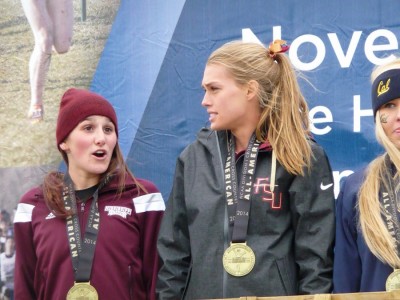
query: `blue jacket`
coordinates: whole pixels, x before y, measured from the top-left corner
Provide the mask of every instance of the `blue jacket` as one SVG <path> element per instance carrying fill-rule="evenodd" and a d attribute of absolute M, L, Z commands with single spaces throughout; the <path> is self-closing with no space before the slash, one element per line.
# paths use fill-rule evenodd
<path fill-rule="evenodd" d="M 394 270 L 388 265 L 383 263 L 370 251 L 365 242 L 360 229 L 358 227 L 358 212 L 357 205 L 358 199 L 357 195 L 364 178 L 365 168 L 349 176 L 346 180 L 342 188 L 336 203 L 336 238 L 334 266 L 334 293 L 368 292 L 379 291 L 385 291 L 385 283 L 388 276 Z"/>

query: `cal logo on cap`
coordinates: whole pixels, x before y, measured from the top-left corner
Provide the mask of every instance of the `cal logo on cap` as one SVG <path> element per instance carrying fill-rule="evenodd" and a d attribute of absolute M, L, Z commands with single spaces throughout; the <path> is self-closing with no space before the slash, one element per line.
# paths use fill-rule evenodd
<path fill-rule="evenodd" d="M 388 78 L 385 85 L 383 82 L 384 81 L 380 81 L 378 86 L 377 89 L 377 95 L 378 97 L 383 94 L 389 91 L 390 87 L 389 86 L 391 80 L 392 79 Z"/>

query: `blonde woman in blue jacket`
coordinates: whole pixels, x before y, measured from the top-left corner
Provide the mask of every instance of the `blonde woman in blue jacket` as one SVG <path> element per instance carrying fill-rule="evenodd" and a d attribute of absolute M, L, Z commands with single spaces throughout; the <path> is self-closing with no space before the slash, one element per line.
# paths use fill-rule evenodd
<path fill-rule="evenodd" d="M 375 129 L 377 140 L 383 147 L 385 152 L 372 161 L 367 167 L 348 177 L 337 200 L 337 218 L 334 275 L 334 292 L 341 293 L 382 291 L 396 289 L 400 289 L 400 267 L 399 248 L 400 242 L 399 215 L 400 209 L 399 205 L 400 145 L 400 58 L 386 64 L 376 67 L 371 75 L 372 85 L 371 92 L 372 106 L 375 123 Z"/>

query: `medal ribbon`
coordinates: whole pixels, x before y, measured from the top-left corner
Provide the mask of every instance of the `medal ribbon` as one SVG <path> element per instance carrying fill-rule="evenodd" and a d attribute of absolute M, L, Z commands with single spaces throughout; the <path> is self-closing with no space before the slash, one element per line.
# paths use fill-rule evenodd
<path fill-rule="evenodd" d="M 399 243 L 400 239 L 400 228 L 398 212 L 397 207 L 397 200 L 400 200 L 400 196 L 398 192 L 395 191 L 399 183 L 399 179 L 398 177 L 395 183 L 391 171 L 392 170 L 391 163 L 389 156 L 387 155 L 385 158 L 385 163 L 389 171 L 386 175 L 386 182 L 388 182 L 389 186 L 385 192 L 385 185 L 382 186 L 381 191 L 380 201 L 381 201 L 385 212 L 383 218 L 390 234 L 393 238 L 397 249 L 397 254 L 400 255 L 400 247 Z M 391 266 L 394 268 L 398 268 L 400 266 Z"/>
<path fill-rule="evenodd" d="M 104 186 L 107 181 L 102 182 L 94 193 L 87 222 L 83 242 L 81 238 L 81 233 L 77 211 L 75 192 L 72 181 L 68 173 L 64 177 L 63 200 L 66 208 L 72 210 L 74 214 L 66 218 L 66 226 L 69 246 L 76 282 L 88 282 L 90 278 L 99 227 L 100 218 L 98 208 L 98 202 L 97 204 L 99 190 Z"/>
<path fill-rule="evenodd" d="M 232 241 L 234 243 L 242 243 L 246 241 L 247 231 L 248 226 L 252 191 L 252 186 L 254 178 L 256 163 L 260 142 L 256 140 L 254 133 L 250 139 L 248 146 L 245 153 L 240 181 L 240 185 L 238 189 L 236 166 L 234 137 L 231 135 L 228 145 L 228 153 L 225 166 L 225 181 L 226 197 L 230 226 L 233 226 Z"/>

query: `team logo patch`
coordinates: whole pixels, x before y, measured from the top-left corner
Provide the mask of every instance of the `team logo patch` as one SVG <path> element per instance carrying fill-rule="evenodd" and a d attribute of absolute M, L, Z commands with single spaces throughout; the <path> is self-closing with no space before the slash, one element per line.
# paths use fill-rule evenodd
<path fill-rule="evenodd" d="M 117 215 L 121 217 L 126 219 L 129 214 L 129 217 L 132 213 L 132 209 L 130 208 L 119 206 L 106 206 L 105 208 L 105 212 L 108 212 L 108 216 L 112 216 Z"/>
<path fill-rule="evenodd" d="M 390 78 L 388 79 L 387 80 L 385 84 L 383 81 L 380 81 L 378 86 L 377 89 L 377 95 L 378 97 L 383 94 L 389 91 L 390 89 L 390 83 L 391 79 Z"/>
<path fill-rule="evenodd" d="M 267 178 L 256 178 L 256 180 L 254 184 L 253 185 L 253 192 L 255 195 L 260 194 L 263 202 L 269 202 L 271 206 L 272 209 L 277 210 L 281 209 L 282 207 L 282 194 L 276 187 L 276 191 L 272 192 L 271 193 L 270 180 L 267 176 Z M 274 186 L 277 187 L 277 185 Z"/>

